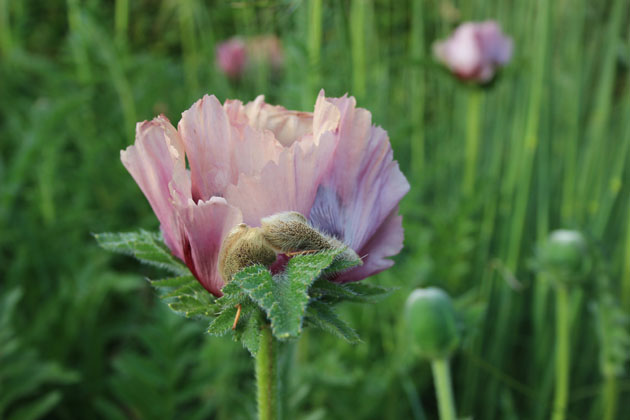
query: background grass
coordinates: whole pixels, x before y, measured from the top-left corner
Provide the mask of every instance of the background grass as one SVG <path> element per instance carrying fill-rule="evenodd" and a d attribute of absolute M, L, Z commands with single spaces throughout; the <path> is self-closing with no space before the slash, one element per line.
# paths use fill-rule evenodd
<path fill-rule="evenodd" d="M 237 343 L 203 336 L 204 326 L 178 318 L 158 302 L 142 277 L 152 270 L 99 250 L 89 233 L 158 227 L 145 198 L 119 162 L 119 150 L 132 143 L 135 123 L 163 112 L 173 121 L 204 93 L 247 101 L 264 92 L 268 102 L 310 111 L 320 87 L 331 97 L 350 92 L 389 133 L 397 158 L 413 188 L 402 204 L 407 244 L 392 269 L 368 281 L 401 287 L 394 295 L 376 306 L 345 305 L 340 312 L 359 332 L 365 343 L 353 347 L 312 330 L 284 351 L 291 418 L 322 419 L 436 418 L 436 408 L 428 363 L 407 357 L 399 325 L 404 299 L 413 288 L 426 285 L 443 287 L 457 299 L 465 341 L 452 366 L 458 414 L 480 419 L 549 418 L 553 393 L 554 360 L 553 291 L 545 277 L 537 276 L 530 263 L 536 246 L 554 228 L 581 229 L 588 236 L 596 261 L 593 275 L 570 290 L 572 353 L 568 419 L 629 418 L 628 340 L 630 305 L 630 6 L 629 0 L 586 1 L 412 0 L 281 1 L 123 0 L 0 0 L 0 418 L 18 419 L 131 418 L 250 418 L 255 415 L 251 358 Z M 497 19 L 516 42 L 513 63 L 486 90 L 463 85 L 432 62 L 430 44 L 446 35 L 462 20 Z M 260 73 L 232 83 L 215 69 L 214 43 L 235 34 L 250 35 L 276 33 L 284 42 L 286 61 L 283 74 Z"/>

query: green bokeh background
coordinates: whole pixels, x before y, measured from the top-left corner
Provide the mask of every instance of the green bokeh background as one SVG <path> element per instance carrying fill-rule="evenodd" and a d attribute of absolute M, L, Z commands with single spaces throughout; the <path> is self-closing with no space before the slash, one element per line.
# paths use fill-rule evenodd
<path fill-rule="evenodd" d="M 464 342 L 451 361 L 459 417 L 482 419 L 549 419 L 553 394 L 554 311 L 552 282 L 536 269 L 535 250 L 553 228 L 582 230 L 593 252 L 594 268 L 588 279 L 570 289 L 571 371 L 568 417 L 573 419 L 630 418 L 630 382 L 627 371 L 630 299 L 630 1 L 374 0 L 317 1 L 89 0 L 0 0 L 0 418 L 15 419 L 243 419 L 255 417 L 253 362 L 240 344 L 204 335 L 204 325 L 177 317 L 159 302 L 143 277 L 157 275 L 156 271 L 99 249 L 90 233 L 159 227 L 150 207 L 119 161 L 119 150 L 134 142 L 134 124 L 163 112 L 176 124 L 180 114 L 205 93 L 248 101 L 264 93 L 268 102 L 310 111 L 320 87 L 331 97 L 350 93 L 390 135 L 395 156 L 413 188 L 401 205 L 406 232 L 405 247 L 392 269 L 366 281 L 400 288 L 379 305 L 344 304 L 339 314 L 355 327 L 365 342 L 354 347 L 317 331 L 310 331 L 283 352 L 289 419 L 431 419 L 437 416 L 429 365 L 408 355 L 401 323 L 404 301 L 413 288 L 430 285 L 446 289 L 455 301 Z M 491 85 L 481 89 L 460 83 L 432 60 L 431 42 L 448 35 L 460 21 L 497 19 L 516 44 L 512 62 Z M 215 43 L 234 35 L 249 36 L 276 33 L 285 45 L 285 69 L 281 74 L 259 68 L 239 82 L 229 81 L 215 68 Z"/>

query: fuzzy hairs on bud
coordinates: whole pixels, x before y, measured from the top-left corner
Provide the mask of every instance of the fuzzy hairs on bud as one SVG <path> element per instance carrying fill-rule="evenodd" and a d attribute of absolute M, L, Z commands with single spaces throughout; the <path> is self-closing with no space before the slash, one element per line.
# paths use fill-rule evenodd
<path fill-rule="evenodd" d="M 332 249 L 345 249 L 337 258 L 348 260 L 360 260 L 357 254 L 350 248 L 339 240 L 329 235 L 323 233 L 312 227 L 304 216 L 296 211 L 278 213 L 268 217 L 261 219 L 261 232 L 264 238 L 273 249 L 279 253 L 291 253 L 309 251 L 318 251 Z"/>
<path fill-rule="evenodd" d="M 247 266 L 258 264 L 269 266 L 276 260 L 276 254 L 273 249 L 269 247 L 260 232 L 260 228 L 253 228 L 241 223 L 233 228 L 223 242 L 219 258 L 219 271 L 225 282 L 229 282 L 234 275 Z"/>

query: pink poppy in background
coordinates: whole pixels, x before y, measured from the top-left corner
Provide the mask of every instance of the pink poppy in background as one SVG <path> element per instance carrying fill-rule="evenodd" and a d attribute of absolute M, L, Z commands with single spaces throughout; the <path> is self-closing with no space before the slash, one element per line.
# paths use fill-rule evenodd
<path fill-rule="evenodd" d="M 238 37 L 234 37 L 220 43 L 216 46 L 216 61 L 219 68 L 225 75 L 231 78 L 238 78 L 244 73 L 247 57 L 246 46 L 245 41 Z"/>
<path fill-rule="evenodd" d="M 219 68 L 225 75 L 233 79 L 241 78 L 248 69 L 263 66 L 269 66 L 272 70 L 277 71 L 282 69 L 284 62 L 284 54 L 281 41 L 276 35 L 262 35 L 248 38 L 234 37 L 222 42 L 217 45 L 216 52 L 216 61 Z"/>
<path fill-rule="evenodd" d="M 461 24 L 450 37 L 445 40 L 436 42 L 433 47 L 435 57 L 443 63 L 455 74 L 462 79 L 484 83 L 490 81 L 498 69 L 508 63 L 512 56 L 513 46 L 512 39 L 504 35 L 499 25 L 494 21 L 486 21 L 484 22 L 469 22 Z"/>
<path fill-rule="evenodd" d="M 254 63 L 265 65 L 269 65 L 273 70 L 280 70 L 284 64 L 284 54 L 281 40 L 276 35 L 261 35 L 247 39 L 247 47 L 248 55 Z"/>
<path fill-rule="evenodd" d="M 296 211 L 306 216 L 312 226 L 339 239 L 363 257 L 363 265 L 342 273 L 333 281 L 344 282 L 358 281 L 390 267 L 393 263 L 389 258 L 401 251 L 403 239 L 402 218 L 398 213 L 398 203 L 409 190 L 409 184 L 396 163 L 386 131 L 372 124 L 370 111 L 357 107 L 353 97 L 326 98 L 322 90 L 316 102 L 314 112 L 300 112 L 266 104 L 262 96 L 247 104 L 229 99 L 223 105 L 213 96 L 205 96 L 183 114 L 176 130 L 164 116 L 137 124 L 135 144 L 120 153 L 122 161 L 147 198 L 160 222 L 165 242 L 175 256 L 183 260 L 205 288 L 218 297 L 224 284 L 218 270 L 218 257 L 223 240 L 233 227 L 243 222 L 253 227 L 260 226 L 261 218 L 285 211 Z"/>

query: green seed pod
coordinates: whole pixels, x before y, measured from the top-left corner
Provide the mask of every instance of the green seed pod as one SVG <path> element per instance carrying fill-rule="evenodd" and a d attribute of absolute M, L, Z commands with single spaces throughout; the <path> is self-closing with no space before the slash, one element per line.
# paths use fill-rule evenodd
<path fill-rule="evenodd" d="M 419 356 L 429 359 L 444 359 L 449 357 L 458 347 L 460 339 L 455 312 L 451 299 L 442 289 L 430 287 L 415 290 L 411 293 L 405 305 L 404 314 L 406 335 L 410 340 L 409 344 L 413 352 Z"/>
<path fill-rule="evenodd" d="M 225 282 L 230 281 L 233 275 L 237 273 L 245 267 L 256 264 L 271 265 L 276 259 L 276 254 L 272 248 L 268 246 L 261 233 L 260 228 L 252 228 L 243 223 L 233 228 L 223 242 L 219 258 L 219 271 Z"/>
<path fill-rule="evenodd" d="M 551 279 L 564 282 L 573 282 L 581 280 L 588 272 L 590 268 L 590 261 L 587 244 L 584 237 L 580 232 L 571 230 L 556 230 L 551 233 L 546 241 L 539 249 L 537 253 L 538 266 L 544 273 L 549 275 Z"/>

